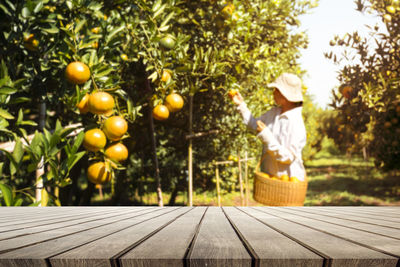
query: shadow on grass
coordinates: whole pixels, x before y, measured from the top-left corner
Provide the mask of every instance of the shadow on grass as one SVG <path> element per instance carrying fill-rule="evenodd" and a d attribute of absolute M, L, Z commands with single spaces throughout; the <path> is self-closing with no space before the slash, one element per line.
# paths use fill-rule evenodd
<path fill-rule="evenodd" d="M 308 166 L 307 171 L 309 179 L 309 184 L 306 205 L 353 205 L 357 206 L 364 205 L 387 205 L 391 203 L 400 203 L 400 176 L 379 173 L 374 167 L 363 165 L 358 166 L 354 164 L 358 161 L 352 161 L 351 163 L 333 164 L 329 164 L 314 166 Z"/>

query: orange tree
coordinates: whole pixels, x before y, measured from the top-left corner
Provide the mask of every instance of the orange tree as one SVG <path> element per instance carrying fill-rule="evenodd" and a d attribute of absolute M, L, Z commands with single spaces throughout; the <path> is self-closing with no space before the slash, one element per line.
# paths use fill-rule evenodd
<path fill-rule="evenodd" d="M 7 192 L 7 204 L 29 204 L 32 199 L 37 168 L 44 166 L 44 173 L 38 177 L 44 181 L 44 191 L 50 193 L 49 204 L 89 204 L 96 180 L 113 193 L 112 203 L 124 203 L 132 200 L 134 192 L 139 194 L 161 188 L 154 178 L 160 174 L 162 188 L 175 194 L 186 187 L 187 147 L 185 137 L 188 132 L 189 102 L 193 100 L 193 131 L 220 130 L 219 135 L 194 140 L 195 174 L 196 186 L 203 189 L 213 188 L 211 159 L 226 159 L 231 154 L 246 149 L 257 155 L 256 141 L 250 141 L 243 126 L 226 94 L 230 88 L 237 88 L 245 97 L 251 109 L 260 111 L 272 105 L 272 95 L 264 85 L 283 71 L 301 72 L 297 64 L 299 48 L 307 45 L 305 34 L 292 32 L 299 24 L 297 17 L 313 5 L 310 1 L 204 1 L 123 1 L 67 0 L 63 1 L 37 0 L 33 1 L 5 1 L 0 8 L 0 23 L 1 39 L 0 58 L 3 63 L 0 116 L 1 141 L 18 141 L 13 152 L 3 152 L 0 165 L 2 173 L 0 182 Z M 114 116 L 123 118 L 127 126 L 113 126 L 106 122 Z M 184 107 L 179 100 L 172 103 L 166 97 L 175 92 L 184 98 Z M 162 104 L 169 108 L 168 113 L 152 109 Z M 232 188 L 236 181 L 226 181 L 226 188 Z M 39 129 L 32 142 L 27 136 Z M 71 136 L 76 127 L 82 132 Z M 159 164 L 159 170 L 155 171 L 155 163 Z M 25 140 L 29 145 L 23 145 L 21 140 Z"/>
<path fill-rule="evenodd" d="M 342 84 L 334 94 L 334 99 L 332 106 L 338 111 L 331 120 L 330 127 L 336 129 L 332 136 L 343 149 L 349 152 L 359 152 L 362 148 L 366 148 L 370 155 L 374 157 L 376 166 L 386 170 L 399 169 L 398 161 L 400 150 L 399 134 L 400 130 L 400 115 L 399 79 L 400 50 L 398 40 L 400 33 L 399 27 L 400 19 L 400 7 L 398 1 L 379 1 L 372 0 L 368 1 L 357 1 L 357 7 L 360 12 L 370 12 L 381 18 L 384 26 L 381 30 L 378 25 L 369 27 L 370 31 L 370 37 L 362 37 L 356 32 L 341 37 L 337 36 L 331 41 L 331 45 L 343 47 L 344 53 L 340 59 L 332 53 L 325 54 L 335 62 L 348 60 L 340 73 L 339 78 Z"/>

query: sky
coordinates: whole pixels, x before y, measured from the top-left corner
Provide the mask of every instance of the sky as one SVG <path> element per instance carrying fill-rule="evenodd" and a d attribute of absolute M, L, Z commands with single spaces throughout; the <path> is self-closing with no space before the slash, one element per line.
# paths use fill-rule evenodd
<path fill-rule="evenodd" d="M 356 5 L 353 0 L 319 0 L 319 6 L 313 9 L 307 14 L 300 16 L 301 25 L 300 29 L 305 30 L 309 38 L 309 44 L 307 49 L 302 50 L 302 55 L 300 59 L 301 68 L 307 71 L 307 75 L 303 77 L 303 82 L 308 88 L 308 93 L 313 96 L 313 101 L 323 108 L 327 108 L 329 103 L 331 103 L 331 94 L 332 89 L 339 86 L 337 78 L 337 74 L 340 68 L 332 63 L 334 62 L 324 57 L 324 52 L 331 52 L 333 48 L 329 45 L 329 41 L 333 39 L 335 35 L 344 36 L 346 32 L 351 33 L 358 31 L 361 36 L 368 36 L 368 28 L 364 25 L 374 25 L 378 23 L 381 25 L 381 19 L 374 15 L 362 13 L 356 10 Z"/>

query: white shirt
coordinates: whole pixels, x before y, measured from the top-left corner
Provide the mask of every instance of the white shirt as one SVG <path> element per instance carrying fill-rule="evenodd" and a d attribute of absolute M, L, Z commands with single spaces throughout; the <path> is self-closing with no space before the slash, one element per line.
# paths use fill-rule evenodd
<path fill-rule="evenodd" d="M 262 115 L 258 118 L 254 118 L 244 102 L 237 107 L 243 118 L 243 122 L 247 125 L 249 129 L 256 131 L 257 127 L 256 121 L 261 120 L 267 127 L 257 135 L 263 143 L 263 155 L 267 153 L 261 165 L 261 171 L 265 172 L 271 175 L 279 177 L 286 174 L 290 177 L 296 177 L 303 182 L 306 175 L 302 159 L 302 151 L 306 143 L 306 132 L 304 122 L 302 116 L 302 107 L 297 107 L 281 114 L 281 107 L 275 107 Z"/>

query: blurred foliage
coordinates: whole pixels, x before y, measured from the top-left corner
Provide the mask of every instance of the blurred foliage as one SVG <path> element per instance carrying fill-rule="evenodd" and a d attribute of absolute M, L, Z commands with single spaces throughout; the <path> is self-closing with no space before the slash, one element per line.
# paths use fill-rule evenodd
<path fill-rule="evenodd" d="M 370 0 L 366 1 L 358 0 L 356 1 L 358 11 L 375 15 L 382 20 L 382 25 L 368 25 L 369 35 L 365 37 L 360 36 L 358 32 L 348 33 L 342 37 L 337 36 L 329 43 L 333 46 L 342 47 L 342 54 L 338 55 L 331 52 L 324 54 L 336 63 L 344 65 L 338 77 L 342 84 L 333 94 L 334 99 L 332 106 L 336 111 L 330 118 L 327 126 L 330 130 L 330 135 L 342 149 L 350 153 L 359 153 L 364 147 L 375 160 L 375 166 L 387 171 L 399 169 L 400 149 L 400 88 L 399 84 L 400 48 L 399 38 L 400 34 L 400 6 L 398 0 Z"/>

